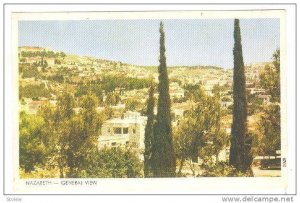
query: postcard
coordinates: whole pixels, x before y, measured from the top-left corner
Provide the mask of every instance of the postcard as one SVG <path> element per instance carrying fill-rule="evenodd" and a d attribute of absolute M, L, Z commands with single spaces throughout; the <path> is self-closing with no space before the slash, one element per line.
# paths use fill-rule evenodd
<path fill-rule="evenodd" d="M 288 108 L 289 100 L 287 87 L 289 71 L 295 70 L 289 64 L 288 31 L 289 19 L 287 9 L 267 9 L 229 10 L 217 8 L 208 10 L 200 5 L 191 10 L 134 10 L 124 9 L 112 11 L 102 10 L 76 10 L 79 6 L 74 5 L 67 11 L 58 11 L 51 7 L 46 11 L 11 9 L 8 15 L 7 29 L 10 29 L 6 49 L 5 74 L 6 80 L 5 104 L 6 126 L 6 158 L 10 157 L 5 166 L 7 189 L 12 194 L 237 194 L 241 193 L 270 194 L 292 193 L 294 186 L 290 180 L 295 172 L 290 142 L 295 136 L 288 130 Z"/>

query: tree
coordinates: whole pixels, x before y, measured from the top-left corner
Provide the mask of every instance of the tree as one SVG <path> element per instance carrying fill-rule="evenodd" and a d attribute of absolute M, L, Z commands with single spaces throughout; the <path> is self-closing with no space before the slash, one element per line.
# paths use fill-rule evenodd
<path fill-rule="evenodd" d="M 193 142 L 194 142 L 197 135 L 197 132 L 195 132 L 195 127 L 197 126 L 195 123 L 195 119 L 190 116 L 188 116 L 184 118 L 186 119 L 180 120 L 180 121 L 179 127 L 175 129 L 174 136 L 174 147 L 176 158 L 178 159 L 179 163 L 178 176 L 182 176 L 182 169 L 186 160 L 188 159 L 192 159 L 193 153 Z"/>
<path fill-rule="evenodd" d="M 66 154 L 66 163 L 69 170 L 66 174 L 67 177 L 71 177 L 74 178 L 79 176 L 83 167 L 83 163 L 84 161 L 85 155 L 88 150 L 85 145 L 86 138 L 87 137 L 83 136 L 84 132 L 84 122 L 81 115 L 77 115 L 75 116 L 74 116 L 70 119 L 68 124 L 69 132 L 70 133 L 66 134 L 68 146 L 65 152 Z"/>
<path fill-rule="evenodd" d="M 260 75 L 260 83 L 261 87 L 267 90 L 267 91 L 271 96 L 271 101 L 276 102 L 280 102 L 280 49 L 278 49 L 274 52 L 273 57 L 273 66 L 269 65 L 266 65 L 263 71 Z"/>
<path fill-rule="evenodd" d="M 266 66 L 260 76 L 260 82 L 261 86 L 267 90 L 271 95 L 271 99 L 274 103 L 267 106 L 263 109 L 263 113 L 261 116 L 259 123 L 259 133 L 263 136 L 260 140 L 260 147 L 261 153 L 268 156 L 272 155 L 276 155 L 276 150 L 280 150 L 281 139 L 280 138 L 280 128 L 281 130 L 280 121 L 280 103 L 279 105 L 280 99 L 280 51 L 278 48 L 273 55 L 273 66 Z"/>
<path fill-rule="evenodd" d="M 72 132 L 71 124 L 74 113 L 73 109 L 75 105 L 74 97 L 71 93 L 67 92 L 59 96 L 58 99 L 57 107 L 53 109 L 49 106 L 44 106 L 40 112 L 37 112 L 45 119 L 45 124 L 42 133 L 43 136 L 46 141 L 46 145 L 48 152 L 48 158 L 47 162 L 58 167 L 61 178 L 65 177 L 68 166 L 68 152 L 70 145 L 70 141 L 69 137 Z"/>
<path fill-rule="evenodd" d="M 183 88 L 186 90 L 186 97 L 191 100 L 196 102 L 201 100 L 205 95 L 205 93 L 203 89 L 200 85 L 187 85 Z"/>
<path fill-rule="evenodd" d="M 114 105 L 118 104 L 120 100 L 120 96 L 118 94 L 111 92 L 107 94 L 105 102 L 107 105 Z"/>
<path fill-rule="evenodd" d="M 231 132 L 230 162 L 231 166 L 232 165 L 240 171 L 246 171 L 251 168 L 249 164 L 246 165 L 248 162 L 249 157 L 248 150 L 245 150 L 246 145 L 245 144 L 245 139 L 247 132 L 247 103 L 246 99 L 245 76 L 245 69 L 243 59 L 242 49 L 240 28 L 238 19 L 234 19 L 234 47 L 233 51 L 234 59 L 234 64 L 233 87 L 233 98 L 234 102 L 233 107 L 233 120 Z"/>
<path fill-rule="evenodd" d="M 154 135 L 154 141 L 152 149 L 153 157 L 153 173 L 154 177 L 174 177 L 176 174 L 176 163 L 174 151 L 173 146 L 172 132 L 171 119 L 171 104 L 169 92 L 169 85 L 167 69 L 165 51 L 165 35 L 163 27 L 163 23 L 161 21 L 159 30 L 160 32 L 160 58 L 159 60 L 160 64 L 158 69 L 159 75 L 159 80 L 158 89 L 159 95 L 158 99 L 157 116 L 157 122 L 155 126 Z"/>
<path fill-rule="evenodd" d="M 44 123 L 44 119 L 40 116 L 27 115 L 25 112 L 21 112 L 20 115 L 19 130 L 20 128 L 19 139 L 19 159 L 20 167 L 26 171 L 24 172 L 29 172 L 34 170 L 37 165 L 44 165 L 45 161 L 45 158 L 47 154 L 46 149 L 41 133 Z"/>
<path fill-rule="evenodd" d="M 73 110 L 75 106 L 74 96 L 68 92 L 58 97 L 58 104 L 56 108 L 52 109 L 46 106 L 42 110 L 42 115 L 45 120 L 45 126 L 42 134 L 46 137 L 48 145 L 46 146 L 49 150 L 49 162 L 50 162 L 58 166 L 61 178 L 66 177 L 78 177 L 85 168 L 84 164 L 88 154 L 96 150 L 97 146 L 97 141 L 98 131 L 102 123 L 102 121 L 96 110 L 98 100 L 95 95 L 89 94 L 81 97 L 80 105 L 82 109 L 80 113 L 76 115 Z"/>
<path fill-rule="evenodd" d="M 125 149 L 118 147 L 116 148 L 105 148 L 98 151 L 98 150 L 89 153 L 87 158 L 85 161 L 86 168 L 80 176 L 84 178 L 134 178 L 141 177 L 142 168 L 142 164 L 136 152 L 131 149 Z"/>
<path fill-rule="evenodd" d="M 69 119 L 74 115 L 74 111 L 73 109 L 75 105 L 75 103 L 74 96 L 70 93 L 67 92 L 67 93 L 60 95 L 58 99 L 58 116 L 62 119 Z"/>
<path fill-rule="evenodd" d="M 101 121 L 98 119 L 100 119 L 97 115 L 96 107 L 98 106 L 98 99 L 95 94 L 90 93 L 86 95 L 84 95 L 81 99 L 81 106 L 83 110 L 82 110 L 81 114 L 84 121 L 84 136 L 90 137 L 94 137 L 99 135 L 97 133 L 101 126 Z"/>
<path fill-rule="evenodd" d="M 261 116 L 259 123 L 259 132 L 260 132 L 262 136 L 260 142 L 260 148 L 263 155 L 269 155 L 267 156 L 275 155 L 276 157 L 276 150 L 280 150 L 281 148 L 280 144 L 281 146 L 280 129 L 281 129 L 280 124 L 280 106 L 277 104 L 272 104 L 268 106 L 266 106 L 264 112 Z"/>
<path fill-rule="evenodd" d="M 152 84 L 149 89 L 149 96 L 147 104 L 147 110 L 146 114 L 148 119 L 147 118 L 147 123 L 145 129 L 145 140 L 144 163 L 144 177 L 151 177 L 153 172 L 151 160 L 153 139 L 154 118 L 154 108 L 155 104 L 154 95 L 154 88 Z"/>
<path fill-rule="evenodd" d="M 82 109 L 78 115 L 73 117 L 70 121 L 70 132 L 68 135 L 68 142 L 69 146 L 67 150 L 67 162 L 69 169 L 68 177 L 76 177 L 80 176 L 82 172 L 87 168 L 86 161 L 90 155 L 97 151 L 97 146 L 98 132 L 103 122 L 103 118 L 97 113 L 96 108 L 98 105 L 98 98 L 93 94 L 89 93 L 89 94 L 82 96 L 81 99 L 80 105 Z"/>
<path fill-rule="evenodd" d="M 25 97 L 30 98 L 47 97 L 49 98 L 50 97 L 52 92 L 48 89 L 46 89 L 45 84 L 41 83 L 43 84 L 37 85 L 31 85 L 31 84 L 24 86 L 19 85 L 19 96 L 20 98 Z"/>
<path fill-rule="evenodd" d="M 65 56 L 67 55 L 63 52 L 60 52 L 60 56 L 63 58 L 67 57 Z"/>
<path fill-rule="evenodd" d="M 217 93 L 216 96 L 212 97 L 204 95 L 198 102 L 196 107 L 186 113 L 186 115 L 180 121 L 179 119 L 179 124 L 175 131 L 174 136 L 175 148 L 176 156 L 180 163 L 179 167 L 178 174 L 181 175 L 181 170 L 185 161 L 187 160 L 190 162 L 192 161 L 197 162 L 199 157 L 202 159 L 205 166 L 209 164 L 218 162 L 218 157 L 220 152 L 228 143 L 228 137 L 226 133 L 221 128 L 220 122 L 221 120 L 221 108 Z M 193 168 L 191 168 L 194 176 L 195 172 Z M 215 160 L 212 158 L 215 157 Z"/>
<path fill-rule="evenodd" d="M 140 98 L 136 96 L 137 97 L 131 98 L 126 99 L 125 104 L 126 105 L 125 110 L 134 111 L 138 111 L 142 109 L 143 108 L 143 104 L 140 100 Z"/>
<path fill-rule="evenodd" d="M 204 148 L 205 153 L 204 154 L 208 159 L 208 160 L 213 162 L 212 158 L 215 157 L 215 161 L 217 165 L 218 164 L 219 158 L 219 154 L 222 149 L 229 144 L 229 138 L 226 132 L 222 129 L 221 128 L 221 113 L 222 115 L 220 100 L 220 90 L 219 86 L 215 86 L 214 91 L 213 89 L 214 96 L 212 97 L 208 97 L 205 102 L 205 107 L 203 108 L 208 109 L 208 111 L 207 118 L 204 119 L 210 119 L 213 121 L 210 123 L 210 127 L 209 129 L 204 137 L 205 138 L 205 142 L 208 143 L 202 150 L 202 152 Z"/>

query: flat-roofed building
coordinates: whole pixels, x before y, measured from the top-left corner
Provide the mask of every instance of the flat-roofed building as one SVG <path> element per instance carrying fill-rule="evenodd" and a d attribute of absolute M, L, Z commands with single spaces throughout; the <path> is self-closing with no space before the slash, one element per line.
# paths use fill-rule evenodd
<path fill-rule="evenodd" d="M 138 149 L 142 156 L 142 154 L 145 147 L 144 142 L 145 128 L 147 120 L 147 116 L 141 116 L 140 113 L 136 112 L 127 111 L 121 118 L 115 118 L 105 121 L 101 129 L 101 135 L 99 136 L 98 143 L 99 148 L 108 147 L 127 147 L 125 146 L 131 147 L 134 149 Z"/>

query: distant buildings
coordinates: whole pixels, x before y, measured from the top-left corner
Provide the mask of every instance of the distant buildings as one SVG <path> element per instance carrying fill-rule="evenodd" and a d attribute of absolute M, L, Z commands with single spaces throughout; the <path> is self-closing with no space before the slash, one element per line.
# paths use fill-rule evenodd
<path fill-rule="evenodd" d="M 256 93 L 260 94 L 264 94 L 265 92 L 265 90 L 260 88 L 246 88 L 246 90 L 248 90 L 250 94 L 258 94 Z"/>
<path fill-rule="evenodd" d="M 40 110 L 42 106 L 46 104 L 48 102 L 45 100 L 36 100 L 38 101 L 32 100 L 28 100 L 28 99 L 24 101 L 25 103 L 23 106 L 21 103 L 21 111 L 25 111 L 28 114 L 32 114 L 30 115 L 37 114 L 38 110 Z"/>
<path fill-rule="evenodd" d="M 171 83 L 170 84 L 170 97 L 173 98 L 183 98 L 185 96 L 185 92 L 183 88 L 181 88 L 179 84 L 177 82 L 173 82 Z"/>
<path fill-rule="evenodd" d="M 19 53 L 20 52 L 25 51 L 25 52 L 30 51 L 32 52 L 45 51 L 43 50 L 47 51 L 50 49 L 41 47 L 34 46 L 22 46 L 18 48 Z"/>
<path fill-rule="evenodd" d="M 185 90 L 181 87 L 180 86 L 177 82 L 172 82 L 171 84 L 170 82 L 169 89 L 170 98 L 172 99 L 177 98 L 177 99 L 182 98 L 185 96 Z M 157 91 L 154 95 L 155 98 L 158 98 L 159 93 Z"/>

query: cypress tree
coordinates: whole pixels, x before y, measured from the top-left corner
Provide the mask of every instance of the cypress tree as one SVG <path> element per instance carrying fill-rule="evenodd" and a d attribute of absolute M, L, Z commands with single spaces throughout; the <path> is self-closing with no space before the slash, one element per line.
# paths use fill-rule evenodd
<path fill-rule="evenodd" d="M 246 149 L 246 145 L 245 140 L 246 142 L 247 124 L 247 107 L 246 94 L 245 75 L 245 71 L 243 59 L 242 49 L 240 28 L 238 19 L 234 19 L 234 47 L 233 51 L 234 59 L 233 87 L 233 98 L 234 102 L 233 107 L 233 120 L 231 132 L 230 162 L 230 164 L 234 166 L 237 170 L 242 171 L 246 171 L 249 167 L 247 162 L 248 158 L 248 150 Z"/>
<path fill-rule="evenodd" d="M 152 153 L 151 152 L 153 142 L 153 138 L 154 118 L 154 108 L 155 104 L 154 97 L 154 88 L 152 83 L 149 90 L 149 96 L 147 104 L 147 110 L 146 114 L 148 118 L 147 121 L 147 123 L 145 129 L 145 137 L 144 144 L 145 142 L 144 161 L 144 177 L 150 177 L 152 176 L 151 157 Z"/>
<path fill-rule="evenodd" d="M 160 32 L 160 58 L 159 60 L 160 64 L 158 68 L 159 76 L 158 92 L 159 92 L 157 112 L 157 121 L 154 128 L 154 141 L 152 149 L 153 155 L 153 175 L 156 177 L 174 177 L 176 173 L 176 161 L 174 152 L 172 136 L 171 115 L 171 102 L 169 92 L 169 83 L 167 69 L 165 51 L 165 35 L 163 27 L 163 23 L 161 21 L 159 30 Z"/>

